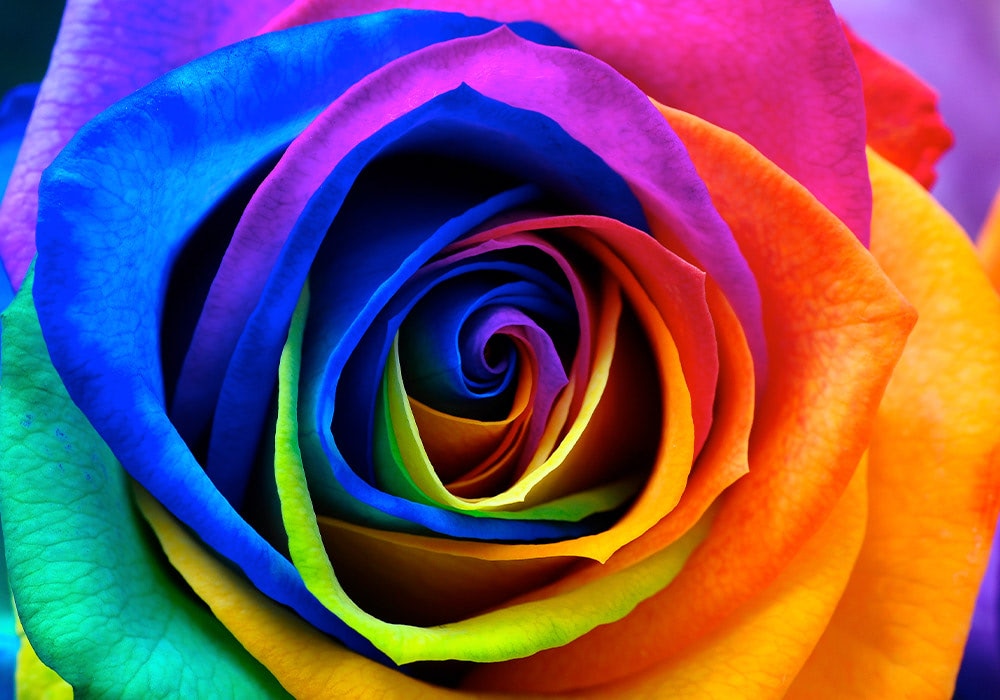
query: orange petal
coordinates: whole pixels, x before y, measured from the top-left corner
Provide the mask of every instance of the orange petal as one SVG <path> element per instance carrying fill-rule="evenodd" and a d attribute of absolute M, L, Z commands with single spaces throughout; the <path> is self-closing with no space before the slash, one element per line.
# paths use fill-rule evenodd
<path fill-rule="evenodd" d="M 937 95 L 932 89 L 902 65 L 876 50 L 857 36 L 850 28 L 844 25 L 849 44 L 862 76 L 867 125 L 867 141 L 869 146 L 890 162 L 907 172 L 928 190 L 936 180 L 935 165 L 942 155 L 953 145 L 954 139 L 937 110 Z"/>
<path fill-rule="evenodd" d="M 1000 190 L 994 199 L 985 223 L 978 237 L 978 246 L 980 258 L 986 270 L 988 276 L 994 288 L 1000 291 Z"/>
<path fill-rule="evenodd" d="M 603 686 L 580 697 L 661 698 L 700 700 L 704 698 L 755 698 L 778 697 L 794 677 L 823 631 L 846 585 L 864 535 L 866 511 L 865 468 L 862 464 L 829 518 L 765 592 L 728 619 L 724 627 L 668 663 L 609 686 Z"/>
<path fill-rule="evenodd" d="M 878 404 L 914 320 L 914 314 L 856 238 L 805 189 L 739 138 L 691 115 L 661 108 L 686 145 L 722 216 L 728 222 L 760 286 L 771 374 L 759 400 L 750 447 L 750 473 L 727 490 L 710 534 L 673 583 L 620 622 L 599 627 L 573 643 L 520 660 L 476 668 L 470 679 L 474 687 L 505 690 L 560 691 L 619 680 L 677 656 L 725 623 L 726 618 L 769 586 L 823 523 L 840 498 L 868 445 Z"/>
<path fill-rule="evenodd" d="M 849 586 L 825 636 L 793 688 L 802 698 L 886 697 L 951 697 L 978 588 L 987 561 L 1000 495 L 1000 303 L 982 271 L 965 233 L 914 181 L 870 151 L 869 163 L 875 196 L 872 236 L 872 253 L 921 315 L 890 383 L 878 415 L 870 455 L 868 533 Z"/>

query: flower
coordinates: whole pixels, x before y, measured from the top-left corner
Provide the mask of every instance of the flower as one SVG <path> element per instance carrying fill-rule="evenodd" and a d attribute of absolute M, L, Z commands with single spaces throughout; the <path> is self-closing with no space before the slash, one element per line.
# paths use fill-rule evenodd
<path fill-rule="evenodd" d="M 335 2 L 142 6 L 71 2 L 0 212 L 0 251 L 19 293 L 5 314 L 0 397 L 0 503 L 11 585 L 26 634 L 41 659 L 77 688 L 118 696 L 321 697 L 509 692 L 631 696 L 933 694 L 950 693 L 995 511 L 1000 306 L 963 234 L 908 175 L 865 149 L 862 89 L 843 31 L 827 3 L 777 2 L 767 12 L 738 3 L 477 5 L 479 17 Z"/>

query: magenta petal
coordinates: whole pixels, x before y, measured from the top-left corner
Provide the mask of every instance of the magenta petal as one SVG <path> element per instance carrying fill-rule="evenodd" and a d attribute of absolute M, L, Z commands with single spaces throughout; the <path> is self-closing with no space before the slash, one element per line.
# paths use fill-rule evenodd
<path fill-rule="evenodd" d="M 108 106 L 170 70 L 221 47 L 254 35 L 268 19 L 287 4 L 287 0 L 184 0 L 169 2 L 158 0 L 69 0 L 47 74 L 43 81 L 25 139 L 0 210 L 0 255 L 16 289 L 19 285 L 35 252 L 34 234 L 37 211 L 37 189 L 41 173 L 82 125 Z"/>
<path fill-rule="evenodd" d="M 836 15 L 826 0 L 774 0 L 765 4 L 740 0 L 692 0 L 613 2 L 598 0 L 299 0 L 267 27 L 286 27 L 323 18 L 343 17 L 395 7 L 453 10 L 504 21 L 533 20 L 547 25 L 581 49 L 603 59 L 660 102 L 695 114 L 742 136 L 811 191 L 867 245 L 871 210 L 871 195 L 865 157 L 865 126 L 860 78 Z"/>

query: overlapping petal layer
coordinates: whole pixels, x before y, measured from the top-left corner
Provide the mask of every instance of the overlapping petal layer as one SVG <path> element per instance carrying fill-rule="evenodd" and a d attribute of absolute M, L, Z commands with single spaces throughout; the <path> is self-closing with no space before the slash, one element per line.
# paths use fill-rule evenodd
<path fill-rule="evenodd" d="M 55 364 L 96 427 L 135 478 L 220 555 L 242 569 L 261 590 L 360 652 L 382 659 L 377 647 L 401 662 L 431 658 L 499 659 L 530 654 L 617 618 L 669 582 L 685 559 L 712 498 L 743 472 L 754 370 L 766 367 L 755 282 L 675 136 L 642 94 L 601 63 L 578 52 L 527 42 L 504 30 L 420 48 L 431 41 L 490 30 L 491 23 L 454 16 L 395 12 L 370 21 L 342 21 L 265 37 L 203 59 L 242 67 L 237 75 L 195 64 L 165 78 L 90 124 L 47 173 L 44 188 L 36 301 Z M 313 512 L 405 532 L 462 534 L 471 539 L 511 541 L 531 551 L 533 576 L 508 592 L 518 596 L 551 579 L 552 562 L 574 557 L 604 560 L 660 522 L 658 552 L 534 600 L 469 618 L 466 626 L 495 636 L 444 635 L 383 621 L 356 607 L 338 585 Z M 404 392 L 417 391 L 431 409 L 441 398 L 419 393 L 424 352 L 412 344 L 437 323 L 458 338 L 477 308 L 492 318 L 470 345 L 485 357 L 494 337 L 519 338 L 516 358 L 532 376 L 531 407 L 540 416 L 508 445 L 514 470 L 488 499 L 498 512 L 464 507 L 436 478 Z M 209 206 L 218 199 L 250 199 L 215 280 L 203 293 L 246 310 L 225 323 L 176 315 L 159 300 L 172 261 L 189 265 L 188 241 L 229 240 Z M 297 294 L 309 274 L 317 291 L 301 350 L 301 396 L 279 415 L 275 448 L 284 466 L 271 479 L 285 517 L 258 506 L 269 490 L 257 452 L 270 404 L 269 391 Z M 317 51 L 369 41 L 386 32 L 406 40 L 339 74 L 310 71 Z M 572 616 L 554 636 L 531 632 L 532 620 L 566 598 L 597 601 L 592 614 Z M 472 272 L 511 277 L 492 301 L 454 307 L 457 320 L 445 322 L 450 296 L 471 294 Z M 299 82 L 264 96 L 252 78 L 279 59 Z M 185 142 L 167 153 L 150 134 L 168 135 L 194 119 L 205 142 Z M 266 273 L 233 288 L 227 261 L 240 268 L 249 250 Z M 544 212 L 585 212 L 574 217 L 522 216 L 498 230 L 489 219 L 530 205 Z M 189 361 L 225 371 L 217 389 L 189 379 Z M 413 481 L 404 494 L 378 474 L 383 466 Z M 244 191 L 281 150 L 278 165 L 252 196 Z M 229 130 L 235 112 L 255 124 L 242 139 Z M 188 82 L 187 71 L 228 76 L 211 84 Z M 477 237 L 431 261 L 449 243 L 478 228 Z M 106 254 L 133 262 L 109 278 Z M 399 112 L 359 108 L 379 95 Z M 378 229 L 378 256 L 357 230 Z M 242 517 L 247 483 L 255 478 L 254 501 Z M 739 397 L 732 409 L 716 409 L 719 394 Z M 426 192 L 413 186 L 416 163 L 423 165 Z M 475 554 L 486 568 L 513 557 Z M 713 276 L 668 253 L 669 243 Z M 521 629 L 496 648 L 496 630 Z M 149 170 L 133 162 L 138 153 L 157 161 Z M 613 424 L 636 411 L 616 438 Z M 419 290 L 421 274 L 442 280 Z M 537 79 L 518 87 L 518 76 L 527 71 Z M 214 109 L 202 111 L 202 95 L 210 93 Z M 616 123 L 615 136 L 593 126 Z M 479 165 L 477 178 L 461 168 Z M 717 387 L 720 369 L 729 386 Z"/>

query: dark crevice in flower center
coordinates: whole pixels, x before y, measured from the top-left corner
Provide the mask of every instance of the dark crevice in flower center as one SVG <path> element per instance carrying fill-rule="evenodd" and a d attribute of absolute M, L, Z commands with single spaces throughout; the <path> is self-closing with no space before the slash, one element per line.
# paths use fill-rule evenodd
<path fill-rule="evenodd" d="M 231 241 L 235 229 L 248 203 L 268 172 L 272 170 L 281 154 L 279 153 L 248 174 L 220 201 L 199 225 L 179 252 L 173 265 L 162 311 L 160 353 L 168 415 L 174 418 L 170 409 L 174 402 L 178 379 L 197 324 L 213 281 Z M 212 425 L 206 425 L 196 434 L 181 434 L 195 455 L 203 464 Z"/>

